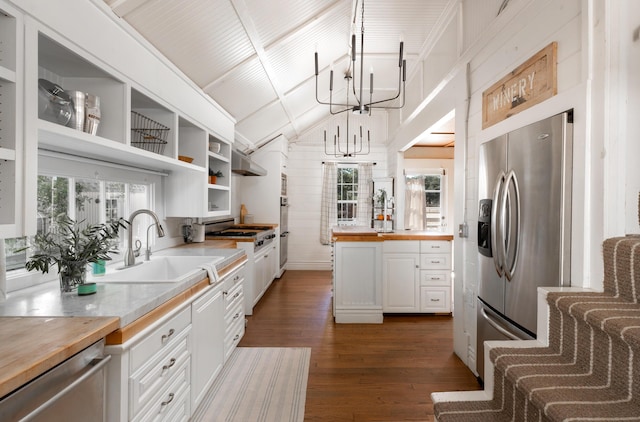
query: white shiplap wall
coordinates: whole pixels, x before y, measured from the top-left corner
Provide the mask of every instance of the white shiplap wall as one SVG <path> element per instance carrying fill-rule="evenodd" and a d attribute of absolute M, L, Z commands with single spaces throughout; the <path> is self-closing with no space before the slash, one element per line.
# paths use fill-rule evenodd
<path fill-rule="evenodd" d="M 291 143 L 288 154 L 288 168 L 289 227 L 290 231 L 287 269 L 296 270 L 331 270 L 331 250 L 330 246 L 320 244 L 319 238 L 320 232 L 320 213 L 322 178 L 322 161 L 349 161 L 348 159 L 338 159 L 324 155 L 324 145 L 309 142 L 309 139 L 299 139 L 299 143 Z M 382 146 L 375 146 L 369 155 L 354 158 L 350 161 L 373 161 L 377 163 L 373 173 L 373 177 L 387 177 L 386 148 Z"/>

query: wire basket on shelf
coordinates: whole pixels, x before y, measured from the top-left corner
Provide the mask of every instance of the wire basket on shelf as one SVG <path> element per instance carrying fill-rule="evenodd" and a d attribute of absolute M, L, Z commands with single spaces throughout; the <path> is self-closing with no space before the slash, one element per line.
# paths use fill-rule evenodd
<path fill-rule="evenodd" d="M 167 142 L 166 140 L 169 128 L 135 111 L 131 111 L 131 128 L 132 134 L 131 141 L 131 145 L 138 148 L 158 154 L 163 154 L 165 146 Z"/>

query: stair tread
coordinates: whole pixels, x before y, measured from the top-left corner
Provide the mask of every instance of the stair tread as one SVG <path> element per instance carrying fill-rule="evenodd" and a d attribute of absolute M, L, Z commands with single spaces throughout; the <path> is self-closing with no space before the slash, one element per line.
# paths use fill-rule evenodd
<path fill-rule="evenodd" d="M 606 240 L 603 245 L 605 268 L 604 292 L 548 292 L 547 299 L 549 314 L 548 347 L 493 347 L 488 355 L 494 366 L 493 399 L 475 402 L 434 403 L 434 411 L 439 422 L 488 421 L 512 420 L 541 422 L 571 420 L 640 420 L 640 302 L 640 276 L 636 279 L 635 274 L 640 274 L 640 235 Z"/>

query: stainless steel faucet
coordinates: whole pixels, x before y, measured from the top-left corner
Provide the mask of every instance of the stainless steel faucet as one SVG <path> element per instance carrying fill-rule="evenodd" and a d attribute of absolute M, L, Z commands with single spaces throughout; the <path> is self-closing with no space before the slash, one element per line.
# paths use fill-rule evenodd
<path fill-rule="evenodd" d="M 140 214 L 147 214 L 151 216 L 154 220 L 154 224 L 153 224 L 147 228 L 147 259 L 150 254 L 150 250 L 148 238 L 148 229 L 155 224 L 156 228 L 158 237 L 164 237 L 165 235 L 164 231 L 157 216 L 153 211 L 146 209 L 141 209 L 133 212 L 130 216 L 128 220 L 130 224 L 128 230 L 128 240 L 127 249 L 124 256 L 124 268 L 129 267 L 135 265 L 135 256 L 132 245 L 133 243 L 133 221 L 136 216 Z"/>

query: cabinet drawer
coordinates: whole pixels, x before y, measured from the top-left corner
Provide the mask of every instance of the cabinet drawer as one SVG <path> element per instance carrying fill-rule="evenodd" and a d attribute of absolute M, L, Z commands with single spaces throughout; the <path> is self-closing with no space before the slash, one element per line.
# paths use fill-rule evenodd
<path fill-rule="evenodd" d="M 134 373 L 140 366 L 152 359 L 156 353 L 173 345 L 175 340 L 185 328 L 189 327 L 191 322 L 191 307 L 187 307 L 159 326 L 131 348 L 131 352 L 130 373 Z"/>
<path fill-rule="evenodd" d="M 420 253 L 420 241 L 412 241 L 388 240 L 383 241 L 383 253 Z"/>
<path fill-rule="evenodd" d="M 449 269 L 445 270 L 426 270 L 420 271 L 420 286 L 450 286 L 450 277 L 451 273 Z"/>
<path fill-rule="evenodd" d="M 421 312 L 432 312 L 436 313 L 441 312 L 450 312 L 450 287 L 421 287 Z"/>
<path fill-rule="evenodd" d="M 190 393 L 190 389 L 188 388 L 181 393 L 172 401 L 171 406 L 166 415 L 162 419 L 162 421 L 171 422 L 188 422 L 191 416 Z"/>
<path fill-rule="evenodd" d="M 442 254 L 421 254 L 420 259 L 420 265 L 422 270 L 439 269 L 451 269 L 450 255 Z"/>
<path fill-rule="evenodd" d="M 166 384 L 165 388 L 161 389 L 150 401 L 150 402 L 139 415 L 133 419 L 134 422 L 151 421 L 175 421 L 169 417 L 174 414 L 176 408 L 186 407 L 185 409 L 189 415 L 191 413 L 190 404 L 190 359 L 188 358 L 178 369 L 174 375 Z"/>
<path fill-rule="evenodd" d="M 230 292 L 236 285 L 241 285 L 244 279 L 245 275 L 245 271 L 246 265 L 242 265 L 241 267 L 235 270 L 224 277 L 224 292 Z"/>
<path fill-rule="evenodd" d="M 237 285 L 233 286 L 233 289 L 223 292 L 224 296 L 225 304 L 225 311 L 227 311 L 231 308 L 235 307 L 237 304 L 242 302 L 244 298 L 243 293 L 243 287 L 241 283 Z"/>
<path fill-rule="evenodd" d="M 450 241 L 425 240 L 421 240 L 420 243 L 420 252 L 423 253 L 447 254 L 451 254 L 450 245 Z"/>
<path fill-rule="evenodd" d="M 225 362 L 229 357 L 238 344 L 242 338 L 244 334 L 245 325 L 244 324 L 244 318 L 238 320 L 230 326 L 225 338 L 224 346 L 224 350 Z"/>
<path fill-rule="evenodd" d="M 189 338 L 190 330 L 184 330 L 176 340 L 171 348 L 164 351 L 156 358 L 144 365 L 130 377 L 129 382 L 130 387 L 129 392 L 129 411 L 130 417 L 135 416 L 150 400 L 159 390 L 166 386 L 166 381 L 176 374 L 183 367 L 185 362 L 189 359 L 190 355 Z"/>
<path fill-rule="evenodd" d="M 237 303 L 237 305 L 225 314 L 225 333 L 228 333 L 232 325 L 236 323 L 239 320 L 244 320 L 244 316 L 243 305 L 242 303 Z"/>

